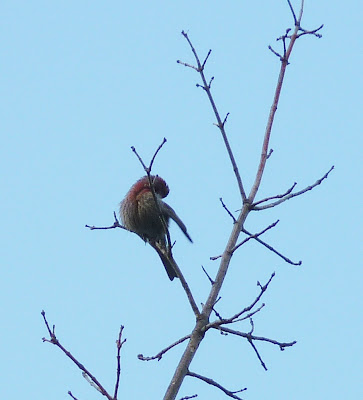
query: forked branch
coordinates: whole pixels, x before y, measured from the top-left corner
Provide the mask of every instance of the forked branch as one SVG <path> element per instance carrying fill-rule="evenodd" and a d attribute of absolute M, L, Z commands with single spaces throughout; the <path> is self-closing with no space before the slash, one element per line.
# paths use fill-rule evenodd
<path fill-rule="evenodd" d="M 310 34 L 314 36 L 320 37 L 322 36 L 315 33 L 323 27 L 322 26 L 312 31 L 308 31 L 302 28 L 301 24 L 304 8 L 304 0 L 301 1 L 300 11 L 297 18 L 290 1 L 291 0 L 287 0 L 294 20 L 295 27 L 292 34 L 289 34 L 291 30 L 287 29 L 285 34 L 277 39 L 282 41 L 283 45 L 283 55 L 281 55 L 270 47 L 268 48 L 276 55 L 280 58 L 281 66 L 277 84 L 273 100 L 268 119 L 263 142 L 261 155 L 255 180 L 247 200 L 252 204 L 259 189 L 269 152 L 269 145 L 272 128 L 280 97 L 282 87 L 287 67 L 289 63 L 289 59 L 297 38 L 301 36 L 300 32 L 306 34 Z M 286 45 L 287 41 L 289 42 L 287 48 Z"/>
<path fill-rule="evenodd" d="M 43 342 L 47 342 L 56 345 L 67 357 L 71 359 L 74 364 L 81 370 L 83 375 L 90 384 L 104 396 L 109 400 L 117 400 L 117 396 L 118 392 L 120 375 L 121 371 L 120 362 L 120 353 L 122 346 L 126 341 L 126 339 L 122 340 L 122 333 L 124 328 L 125 327 L 121 326 L 117 342 L 117 365 L 116 380 L 114 392 L 114 396 L 110 395 L 96 377 L 81 363 L 62 345 L 56 336 L 55 331 L 55 326 L 54 324 L 51 330 L 46 317 L 44 309 L 41 314 L 49 334 L 49 339 L 43 337 Z M 74 399 L 77 398 L 70 392 L 67 393 Z"/>
<path fill-rule="evenodd" d="M 321 178 L 317 180 L 314 184 L 310 185 L 303 189 L 295 193 L 291 193 L 292 189 L 295 187 L 296 183 L 289 189 L 289 191 L 282 195 L 278 195 L 266 198 L 259 201 L 251 205 L 252 210 L 258 211 L 274 207 L 288 200 L 301 195 L 313 189 L 317 186 L 321 184 L 328 176 L 334 168 L 333 165 L 326 174 Z M 259 206 L 260 203 L 266 202 L 273 199 L 279 199 L 276 201 L 272 202 L 265 205 Z"/>
<path fill-rule="evenodd" d="M 143 356 L 143 354 L 139 354 L 138 357 L 139 360 L 144 361 L 148 361 L 155 360 L 160 361 L 165 353 L 169 351 L 171 349 L 175 347 L 180 344 L 186 340 L 190 338 L 191 335 L 189 334 L 185 336 L 176 341 L 162 350 L 154 356 L 148 357 Z"/>
<path fill-rule="evenodd" d="M 202 64 L 200 59 L 188 35 L 185 31 L 182 31 L 182 34 L 187 41 L 190 47 L 198 67 L 196 67 L 181 61 L 177 59 L 177 63 L 193 69 L 199 73 L 203 83 L 203 85 L 196 84 L 197 86 L 203 88 L 207 95 L 211 105 L 217 121 L 216 125 L 220 131 L 232 165 L 242 199 L 244 202 L 246 199 L 246 195 L 236 161 L 231 147 L 225 130 L 225 124 L 227 120 L 228 114 L 222 122 L 221 118 L 213 97 L 211 93 L 211 84 L 214 78 L 213 76 L 208 84 L 204 71 L 207 61 L 211 53 L 210 49 Z"/>
<path fill-rule="evenodd" d="M 241 400 L 243 399 L 235 394 L 240 393 L 247 390 L 247 388 L 240 389 L 236 391 L 231 391 L 227 389 L 223 386 L 212 379 L 196 373 L 189 371 L 188 370 L 187 375 L 198 379 L 204 382 L 217 388 L 223 392 L 229 397 L 233 398 L 234 399 Z"/>
<path fill-rule="evenodd" d="M 166 392 L 163 400 L 174 400 L 185 377 L 189 371 L 189 367 L 204 336 L 206 327 L 220 292 L 223 283 L 238 239 L 260 186 L 267 159 L 271 153 L 269 149 L 269 144 L 273 123 L 279 100 L 286 70 L 293 47 L 300 33 L 309 33 L 301 28 L 301 21 L 303 13 L 304 1 L 302 0 L 298 17 L 296 15 L 289 0 L 288 3 L 293 15 L 295 28 L 290 35 L 290 29 L 282 36 L 283 50 L 283 56 L 279 56 L 281 60 L 281 68 L 265 132 L 260 159 L 253 186 L 247 198 L 238 167 L 228 140 L 225 129 L 226 118 L 222 121 L 211 93 L 211 84 L 214 79 L 207 80 L 205 74 L 206 63 L 211 53 L 210 51 L 202 63 L 187 33 L 183 31 L 182 35 L 186 39 L 195 59 L 196 66 L 177 60 L 178 63 L 198 72 L 202 81 L 201 87 L 207 95 L 217 121 L 216 125 L 220 130 L 225 145 L 237 180 L 243 206 L 238 217 L 233 219 L 233 227 L 228 242 L 222 255 L 218 271 L 215 278 L 212 282 L 211 290 L 201 312 L 191 336 L 187 347 L 182 357 Z M 265 338 L 252 335 L 252 329 L 250 333 L 245 333 L 231 330 L 223 326 L 216 328 L 226 333 L 230 333 L 245 337 L 254 349 L 261 363 L 265 366 L 254 344 L 255 340 L 262 340 L 277 344 L 282 348 L 292 345 L 296 342 L 282 343 Z M 251 235 L 253 239 L 258 239 L 257 235 Z M 316 31 L 310 33 L 316 36 Z"/>

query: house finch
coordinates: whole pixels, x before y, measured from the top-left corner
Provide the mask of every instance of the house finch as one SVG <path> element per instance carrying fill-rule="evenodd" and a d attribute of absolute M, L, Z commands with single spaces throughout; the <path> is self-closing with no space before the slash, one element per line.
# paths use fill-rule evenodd
<path fill-rule="evenodd" d="M 173 280 L 177 275 L 172 264 L 171 258 L 171 253 L 167 251 L 166 242 L 166 232 L 160 216 L 160 212 L 164 219 L 166 226 L 168 226 L 170 218 L 174 220 L 191 243 L 192 241 L 183 222 L 180 219 L 172 208 L 161 199 L 169 194 L 169 189 L 165 181 L 160 176 L 151 176 L 157 201 L 160 211 L 157 208 L 149 183 L 148 177 L 144 176 L 135 183 L 130 189 L 123 200 L 120 205 L 120 215 L 123 225 L 129 230 L 140 236 L 144 241 L 149 243 L 158 253 L 162 261 L 170 280 Z"/>

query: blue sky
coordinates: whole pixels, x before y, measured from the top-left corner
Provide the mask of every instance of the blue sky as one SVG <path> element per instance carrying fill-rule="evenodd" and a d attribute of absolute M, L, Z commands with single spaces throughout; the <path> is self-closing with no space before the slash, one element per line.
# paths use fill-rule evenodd
<path fill-rule="evenodd" d="M 177 280 L 170 283 L 156 254 L 135 236 L 120 230 L 88 231 L 83 225 L 110 225 L 121 198 L 144 172 L 129 146 L 134 146 L 147 161 L 164 138 L 168 140 L 155 162 L 154 171 L 167 181 L 171 190 L 167 200 L 182 218 L 195 242 L 191 245 L 173 224 L 170 233 L 177 242 L 174 253 L 200 305 L 206 298 L 210 286 L 201 269 L 202 264 L 212 276 L 219 264 L 208 259 L 222 252 L 233 225 L 220 205 L 220 196 L 232 211 L 241 207 L 236 182 L 204 91 L 196 88 L 198 74 L 175 63 L 177 59 L 192 63 L 193 58 L 181 31 L 186 29 L 201 57 L 212 49 L 205 74 L 214 77 L 213 94 L 222 115 L 230 111 L 227 130 L 247 192 L 253 183 L 266 121 L 279 69 L 279 60 L 266 48 L 293 23 L 286 2 L 168 2 L 3 1 L 1 6 L 0 123 L 3 138 L 0 150 L 2 198 L 2 272 L 0 298 L 3 327 L 0 332 L 2 373 L 0 379 L 0 398 L 65 399 L 69 389 L 80 399 L 101 398 L 59 350 L 40 340 L 47 333 L 39 312 L 45 308 L 50 324 L 55 323 L 58 337 L 108 388 L 113 388 L 115 371 L 115 342 L 120 324 L 125 324 L 120 399 L 161 399 L 184 347 L 173 349 L 159 362 L 140 362 L 136 354 L 152 355 L 190 331 L 194 317 Z M 323 38 L 306 37 L 299 39 L 291 58 L 271 140 L 273 155 L 269 160 L 258 198 L 283 192 L 296 180 L 298 190 L 313 183 L 335 164 L 331 177 L 313 191 L 273 209 L 249 215 L 246 227 L 255 233 L 279 218 L 281 223 L 263 238 L 291 259 L 304 261 L 301 267 L 290 266 L 259 245 L 251 242 L 235 253 L 219 304 L 219 312 L 227 318 L 250 303 L 258 295 L 257 281 L 266 282 L 273 271 L 277 273 L 264 299 L 266 306 L 255 318 L 255 334 L 283 341 L 297 340 L 297 345 L 281 353 L 275 345 L 257 344 L 269 371 L 264 371 L 247 342 L 213 333 L 204 341 L 190 369 L 213 378 L 231 390 L 248 386 L 244 399 L 361 399 L 362 327 L 362 168 L 362 49 L 360 32 L 362 4 L 306 0 L 304 27 L 310 29 L 324 23 Z M 224 399 L 220 392 L 188 377 L 179 397 L 198 393 L 200 398 Z"/>

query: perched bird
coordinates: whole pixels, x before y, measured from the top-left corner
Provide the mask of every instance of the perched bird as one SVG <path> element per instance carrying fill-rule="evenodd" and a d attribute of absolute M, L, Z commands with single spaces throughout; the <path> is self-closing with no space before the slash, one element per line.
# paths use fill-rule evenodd
<path fill-rule="evenodd" d="M 167 250 L 166 232 L 162 221 L 159 214 L 161 213 L 164 219 L 166 226 L 168 226 L 170 218 L 175 221 L 191 243 L 192 240 L 188 233 L 185 225 L 170 206 L 162 200 L 169 192 L 169 188 L 165 181 L 160 177 L 156 175 L 151 177 L 157 201 L 160 211 L 158 209 L 155 203 L 147 175 L 138 180 L 130 189 L 123 200 L 120 205 L 120 214 L 121 220 L 125 228 L 139 235 L 144 241 L 149 243 L 158 253 L 162 261 L 170 280 L 173 280 L 177 275 L 170 259 L 170 254 Z"/>

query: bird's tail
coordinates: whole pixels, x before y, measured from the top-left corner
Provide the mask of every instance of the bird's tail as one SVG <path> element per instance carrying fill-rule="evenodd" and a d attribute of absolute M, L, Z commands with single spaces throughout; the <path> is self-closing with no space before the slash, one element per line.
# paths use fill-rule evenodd
<path fill-rule="evenodd" d="M 162 211 L 169 217 L 174 220 L 190 242 L 193 242 L 190 236 L 187 231 L 187 229 L 185 225 L 178 216 L 172 208 L 167 203 L 163 202 L 162 203 Z"/>
<path fill-rule="evenodd" d="M 159 256 L 164 266 L 169 278 L 171 281 L 175 278 L 178 277 L 176 272 L 173 266 L 173 262 L 176 263 L 168 253 L 165 247 L 160 245 L 158 242 L 150 241 L 148 241 L 151 246 L 155 249 Z"/>

